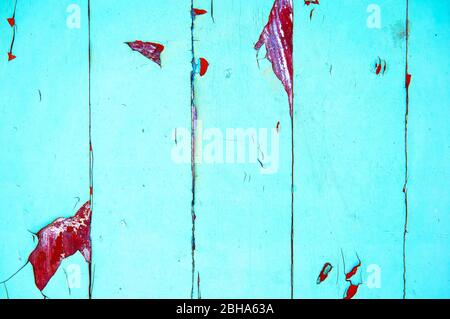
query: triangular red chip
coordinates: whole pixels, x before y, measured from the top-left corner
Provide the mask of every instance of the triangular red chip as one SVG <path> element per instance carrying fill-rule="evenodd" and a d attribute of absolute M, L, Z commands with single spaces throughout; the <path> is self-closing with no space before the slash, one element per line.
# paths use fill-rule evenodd
<path fill-rule="evenodd" d="M 15 23 L 15 18 L 13 17 L 11 18 L 7 18 L 7 20 L 10 26 L 13 27 L 14 27 Z"/>

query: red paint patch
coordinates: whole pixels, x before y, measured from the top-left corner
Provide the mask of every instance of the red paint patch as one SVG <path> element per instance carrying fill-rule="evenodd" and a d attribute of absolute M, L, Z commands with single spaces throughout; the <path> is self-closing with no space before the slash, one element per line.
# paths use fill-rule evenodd
<path fill-rule="evenodd" d="M 202 15 L 207 13 L 207 11 L 202 9 L 198 9 L 194 8 L 193 11 L 194 15 Z"/>
<path fill-rule="evenodd" d="M 356 294 L 360 285 L 361 284 L 355 285 L 351 284 L 347 289 L 345 294 L 344 299 L 348 300 L 353 298 Z"/>
<path fill-rule="evenodd" d="M 379 57 L 375 63 L 374 73 L 377 75 L 383 75 L 386 73 L 387 67 L 387 62 Z"/>
<path fill-rule="evenodd" d="M 357 272 L 360 266 L 361 266 L 361 262 L 360 262 L 355 266 L 354 266 L 350 272 L 346 274 L 346 281 L 349 281 Z"/>
<path fill-rule="evenodd" d="M 204 58 L 200 58 L 200 76 L 204 76 L 206 73 L 208 69 L 209 65 L 208 61 Z"/>
<path fill-rule="evenodd" d="M 406 89 L 410 89 L 409 88 L 411 81 L 412 75 L 408 73 L 407 72 L 405 81 Z"/>
<path fill-rule="evenodd" d="M 278 134 L 279 133 L 280 127 L 280 123 L 279 120 L 276 126 L 276 130 Z"/>
<path fill-rule="evenodd" d="M 310 6 L 308 5 L 314 4 L 319 5 L 319 0 L 304 0 L 305 5 Z"/>
<path fill-rule="evenodd" d="M 331 271 L 333 268 L 333 267 L 329 262 L 325 263 L 317 279 L 317 284 L 319 284 L 323 282 L 323 281 L 327 279 L 328 275 Z"/>
<path fill-rule="evenodd" d="M 288 95 L 291 118 L 293 115 L 293 61 L 292 57 L 293 51 L 293 9 L 292 0 L 275 0 L 274 4 L 271 11 L 268 22 L 264 28 L 254 48 L 258 51 L 264 44 L 267 52 L 266 55 L 267 59 L 272 63 L 272 68 L 275 74 L 282 83 Z"/>
<path fill-rule="evenodd" d="M 14 27 L 15 23 L 15 18 L 13 17 L 11 18 L 7 18 L 7 20 L 10 26 L 13 27 Z"/>
<path fill-rule="evenodd" d="M 11 61 L 15 59 L 17 57 L 11 53 L 8 53 L 8 61 Z"/>
<path fill-rule="evenodd" d="M 73 217 L 67 218 L 59 218 L 47 226 L 42 229 L 37 233 L 38 241 L 38 245 L 30 255 L 28 260 L 33 266 L 36 287 L 42 291 L 56 272 L 61 264 L 62 260 L 75 254 L 78 250 L 89 264 L 91 261 L 91 243 L 90 234 L 91 212 L 90 203 L 88 200 L 78 211 Z"/>
<path fill-rule="evenodd" d="M 147 42 L 143 42 L 143 41 L 138 40 L 134 42 L 126 42 L 127 45 L 134 51 L 136 51 L 140 53 L 144 56 L 161 66 L 161 60 L 160 56 L 164 49 L 164 46 L 158 43 Z"/>
<path fill-rule="evenodd" d="M 376 74 L 379 75 L 381 71 L 382 66 L 380 65 L 382 64 L 377 64 L 376 69 Z"/>

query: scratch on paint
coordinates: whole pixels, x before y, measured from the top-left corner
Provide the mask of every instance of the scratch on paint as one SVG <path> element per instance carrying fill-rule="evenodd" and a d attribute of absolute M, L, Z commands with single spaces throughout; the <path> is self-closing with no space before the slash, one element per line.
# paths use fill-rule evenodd
<path fill-rule="evenodd" d="M 197 276 L 197 291 L 198 299 L 201 299 L 200 281 L 200 274 L 198 271 Z"/>
<path fill-rule="evenodd" d="M 6 283 L 3 283 L 5 290 L 6 295 L 6 299 L 9 299 L 9 294 L 8 289 L 6 285 Z"/>
<path fill-rule="evenodd" d="M 257 42 L 254 47 L 258 52 L 264 44 L 266 48 L 266 58 L 271 62 L 274 73 L 282 83 L 288 95 L 291 125 L 291 235 L 291 241 L 290 246 L 291 258 L 290 273 L 291 289 L 290 296 L 293 300 L 294 294 L 294 160 L 294 121 L 293 102 L 294 100 L 293 87 L 293 7 L 292 0 L 275 0 L 269 16 L 268 22 L 265 26 Z"/>
<path fill-rule="evenodd" d="M 406 0 L 406 8 L 405 31 L 405 75 L 405 106 L 404 129 L 404 145 L 405 167 L 405 173 L 403 189 L 405 206 L 405 215 L 403 237 L 403 299 L 406 299 L 406 242 L 408 230 L 408 192 L 407 185 L 409 176 L 408 155 L 408 127 L 409 105 L 409 88 L 411 81 L 412 76 L 409 72 L 409 64 L 408 66 L 409 58 L 409 0 Z"/>
<path fill-rule="evenodd" d="M 319 5 L 319 0 L 304 0 L 304 4 L 308 6 L 312 4 L 313 5 Z M 311 9 L 309 17 L 311 21 L 312 20 L 314 11 L 315 11 L 315 8 L 313 8 L 314 9 Z"/>
<path fill-rule="evenodd" d="M 68 276 L 66 269 L 63 269 L 65 275 L 68 291 L 69 295 L 71 295 L 71 289 L 69 281 Z"/>

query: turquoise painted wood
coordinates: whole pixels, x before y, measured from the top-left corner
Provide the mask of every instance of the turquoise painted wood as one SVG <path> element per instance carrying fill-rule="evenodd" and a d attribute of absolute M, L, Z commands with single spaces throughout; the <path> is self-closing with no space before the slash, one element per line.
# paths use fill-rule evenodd
<path fill-rule="evenodd" d="M 354 279 L 354 284 L 363 283 L 358 295 L 363 298 L 401 298 L 403 287 L 402 241 L 405 210 L 402 190 L 404 182 L 404 126 L 405 98 L 404 81 L 405 56 L 404 39 L 398 38 L 396 32 L 404 30 L 405 4 L 401 2 L 378 1 L 381 11 L 382 21 L 380 29 L 367 28 L 367 8 L 371 1 L 345 1 L 340 2 L 327 2 L 319 7 L 310 22 L 309 10 L 305 10 L 302 5 L 298 6 L 295 46 L 296 56 L 297 129 L 296 168 L 298 173 L 296 177 L 296 297 L 317 298 L 342 298 L 349 284 L 345 283 L 343 253 L 347 272 L 362 259 L 361 271 Z M 335 266 L 329 281 L 319 285 L 313 280 L 326 261 Z M 374 65 L 379 57 L 387 61 L 388 67 L 384 76 L 376 76 Z M 370 289 L 367 284 L 374 269 L 380 270 L 381 283 Z"/>
<path fill-rule="evenodd" d="M 268 18 L 273 0 L 213 0 L 194 0 L 194 6 L 209 12 L 195 17 L 191 52 L 191 1 L 95 0 L 91 2 L 91 67 L 92 136 L 94 155 L 94 207 L 92 225 L 94 298 L 190 298 L 193 285 L 193 298 L 291 298 L 291 131 L 287 95 L 261 49 L 259 56 L 253 48 Z M 408 132 L 408 217 L 405 256 L 402 251 L 405 220 L 405 139 L 406 1 L 369 0 L 321 1 L 320 6 L 305 6 L 303 1 L 294 0 L 295 167 L 294 206 L 294 298 L 343 298 L 348 285 L 344 275 L 361 260 L 360 270 L 351 280 L 360 285 L 356 298 L 403 298 L 449 298 L 449 174 L 450 168 L 448 64 L 450 7 L 446 2 L 409 0 L 409 71 L 411 75 Z M 32 234 L 59 217 L 70 217 L 89 196 L 88 22 L 87 0 L 39 1 L 18 1 L 16 16 L 17 30 L 13 51 L 17 59 L 6 61 L 13 32 L 6 20 L 13 13 L 14 2 L 0 1 L 0 282 L 22 266 L 36 245 Z M 49 298 L 88 298 L 87 264 L 79 253 L 65 260 L 44 291 Z M 0 298 L 43 298 L 35 285 L 30 264 L 0 289 Z M 192 88 L 198 113 L 196 136 L 195 251 L 192 257 L 192 182 L 190 158 L 191 110 Z M 124 42 L 139 40 L 164 44 L 162 68 L 131 49 Z M 192 56 L 209 61 L 208 73 L 191 81 Z M 326 261 L 334 266 L 326 281 L 317 286 L 316 279 Z M 374 68 L 379 58 L 387 63 L 386 72 L 377 76 Z M 369 23 L 379 8 L 380 29 Z M 69 24 L 75 20 L 79 8 L 80 28 Z M 406 266 L 406 285 L 402 280 Z"/>

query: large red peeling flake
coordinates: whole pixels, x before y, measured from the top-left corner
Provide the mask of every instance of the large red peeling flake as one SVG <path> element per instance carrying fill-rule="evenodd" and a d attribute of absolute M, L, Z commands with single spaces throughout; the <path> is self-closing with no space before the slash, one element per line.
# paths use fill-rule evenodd
<path fill-rule="evenodd" d="M 293 9 L 292 0 L 275 0 L 268 21 L 261 34 L 258 41 L 255 45 L 255 49 L 258 50 L 264 45 L 266 46 L 266 58 L 272 63 L 272 67 L 275 74 L 281 81 L 288 95 L 291 117 L 293 114 L 293 60 L 292 56 L 293 52 Z"/>
<path fill-rule="evenodd" d="M 59 218 L 47 226 L 42 229 L 37 233 L 38 241 L 38 245 L 30 255 L 28 260 L 33 266 L 36 287 L 42 291 L 56 272 L 63 259 L 75 254 L 78 250 L 89 264 L 91 261 L 91 242 L 90 235 L 91 213 L 90 201 L 83 205 L 73 217 L 67 218 Z"/>
<path fill-rule="evenodd" d="M 126 43 L 131 49 L 140 53 L 149 59 L 161 66 L 161 60 L 160 56 L 164 49 L 164 46 L 160 44 L 156 43 L 149 42 L 145 42 L 138 40 L 137 41 L 131 42 L 126 42 Z"/>

